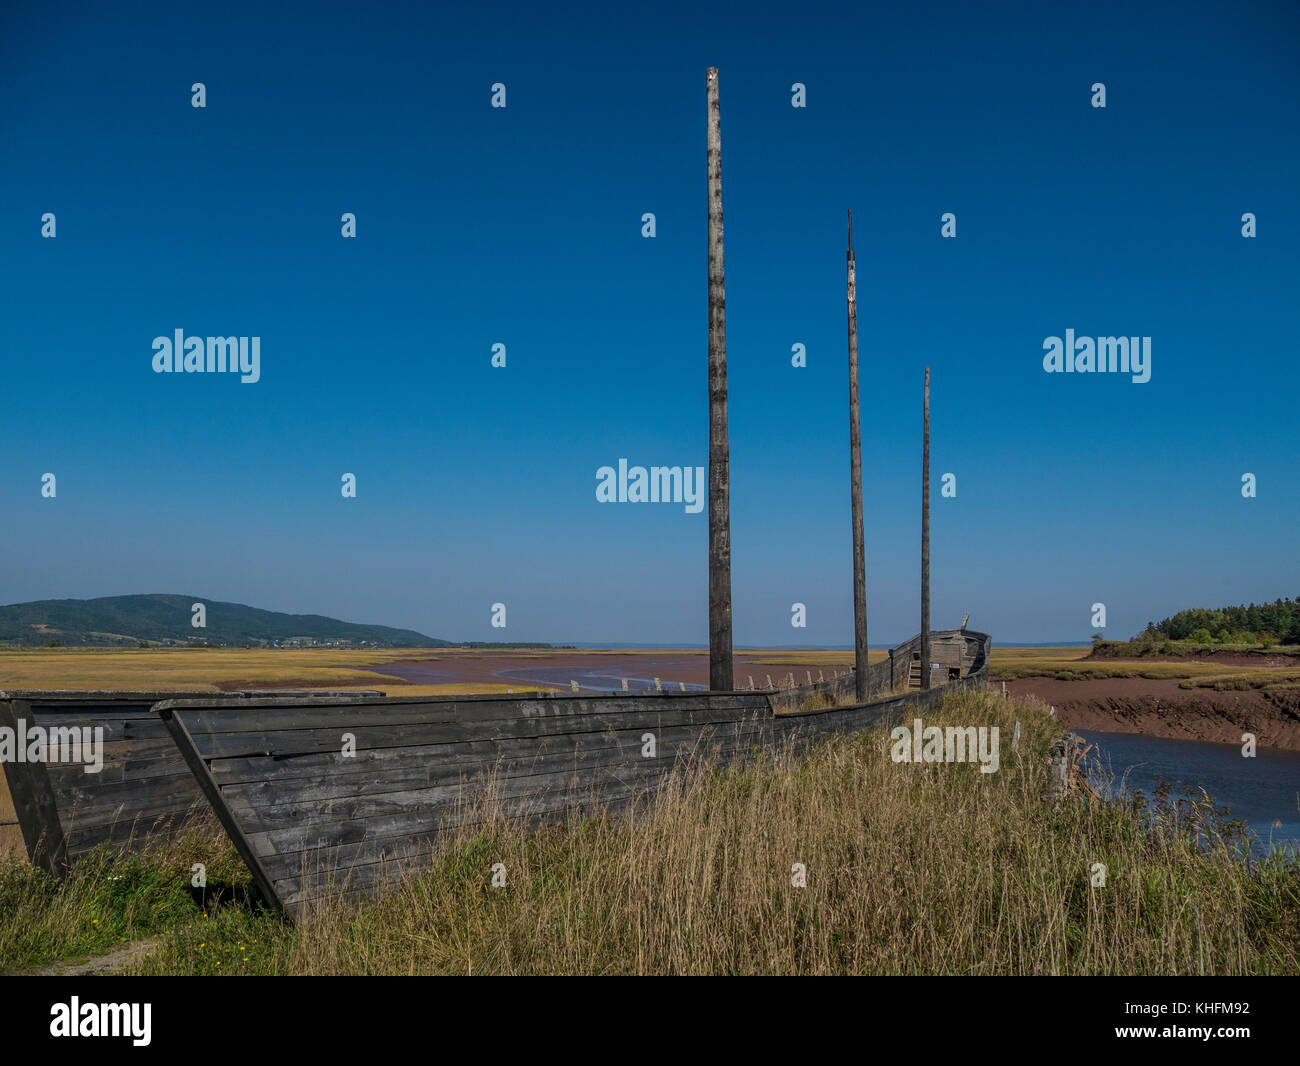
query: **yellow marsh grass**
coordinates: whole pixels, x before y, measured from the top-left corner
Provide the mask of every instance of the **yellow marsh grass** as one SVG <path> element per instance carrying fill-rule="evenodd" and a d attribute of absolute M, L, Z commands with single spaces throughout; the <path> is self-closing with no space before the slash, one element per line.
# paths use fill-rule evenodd
<path fill-rule="evenodd" d="M 990 658 L 990 677 L 994 680 L 1067 674 L 1074 680 L 1112 677 L 1187 680 L 1185 687 L 1214 687 L 1218 682 L 1223 687 L 1259 688 L 1290 685 L 1299 676 L 1295 669 L 1292 649 L 1274 648 L 1270 654 L 1287 655 L 1292 666 L 1268 667 L 1207 661 L 1169 661 L 1156 656 L 1138 659 L 1083 661 L 1092 652 L 1090 647 L 1024 648 L 1000 648 L 995 645 Z"/>
<path fill-rule="evenodd" d="M 268 943 L 264 972 L 315 974 L 507 973 L 690 974 L 800 973 L 1169 974 L 1300 972 L 1300 881 L 1293 862 L 1248 868 L 1222 846 L 1203 851 L 1188 840 L 1149 835 L 1136 812 L 1121 806 L 1070 800 L 1054 808 L 1042 803 L 1045 755 L 1060 726 L 1034 706 L 967 692 L 919 715 L 928 724 L 1000 726 L 1001 769 L 985 775 L 974 765 L 893 763 L 884 731 L 832 738 L 799 755 L 783 751 L 743 768 L 717 769 L 698 763 L 675 773 L 633 820 L 622 816 L 594 817 L 533 829 L 484 808 L 488 823 L 450 839 L 429 872 L 411 876 L 371 903 L 329 900 L 299 928 Z M 193 972 L 201 964 L 178 943 L 164 949 L 139 972 Z M 1090 887 L 1090 870 L 1099 861 L 1107 866 L 1106 888 Z M 505 864 L 507 887 L 490 887 L 494 863 Z M 793 864 L 806 865 L 807 886 L 791 886 Z M 1010 749 L 1015 720 L 1024 726 L 1019 755 Z"/>
<path fill-rule="evenodd" d="M 217 685 L 249 687 L 292 684 L 308 688 L 328 688 L 346 683 L 348 687 L 369 687 L 409 696 L 462 692 L 469 693 L 523 691 L 525 686 L 491 682 L 470 682 L 454 684 L 410 685 L 395 677 L 359 667 L 372 664 L 381 671 L 384 663 L 415 659 L 459 658 L 481 654 L 473 650 L 374 649 L 255 649 L 221 648 L 170 649 L 0 648 L 0 689 L 145 690 L 218 691 Z"/>

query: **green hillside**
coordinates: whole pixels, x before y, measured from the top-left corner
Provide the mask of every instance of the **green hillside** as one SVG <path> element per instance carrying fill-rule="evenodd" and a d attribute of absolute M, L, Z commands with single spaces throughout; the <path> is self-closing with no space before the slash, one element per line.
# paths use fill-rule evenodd
<path fill-rule="evenodd" d="M 133 645 L 142 642 L 177 645 L 197 642 L 219 646 L 263 646 L 290 643 L 380 647 L 447 647 L 451 643 L 408 630 L 346 622 L 325 616 L 287 614 L 193 596 L 154 594 L 88 599 L 43 600 L 0 607 L 0 644 L 47 645 L 56 640 L 62 645 Z M 192 626 L 192 607 L 197 602 L 206 607 L 206 627 Z"/>

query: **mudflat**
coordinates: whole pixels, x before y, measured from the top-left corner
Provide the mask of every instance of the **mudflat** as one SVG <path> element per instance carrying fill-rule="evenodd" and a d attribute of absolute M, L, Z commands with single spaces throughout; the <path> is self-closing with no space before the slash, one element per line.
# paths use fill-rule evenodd
<path fill-rule="evenodd" d="M 1241 745 L 1243 733 L 1254 733 L 1259 746 L 1300 752 L 1300 688 L 1290 687 L 1217 691 L 1211 688 L 1181 688 L 1179 679 L 1114 677 L 1062 680 L 1052 677 L 1024 677 L 1005 681 L 1008 692 L 1017 697 L 1034 696 L 1057 709 L 1057 715 L 1072 728 Z M 999 689 L 1002 682 L 993 681 L 993 688 Z"/>
<path fill-rule="evenodd" d="M 622 679 L 629 679 L 631 689 L 644 688 L 657 677 L 665 686 L 708 687 L 709 662 L 706 650 L 676 650 L 515 652 L 507 651 L 463 651 L 373 665 L 377 674 L 416 686 L 462 686 L 466 692 L 484 685 L 508 685 L 517 691 L 570 689 L 573 681 L 584 691 L 620 689 Z M 733 657 L 736 688 L 766 687 L 770 676 L 773 685 L 786 686 L 792 673 L 797 684 L 844 672 L 852 668 L 852 652 L 792 651 L 739 652 Z M 871 654 L 871 662 L 887 655 L 882 651 Z M 391 695 L 402 695 L 401 688 L 389 690 Z"/>

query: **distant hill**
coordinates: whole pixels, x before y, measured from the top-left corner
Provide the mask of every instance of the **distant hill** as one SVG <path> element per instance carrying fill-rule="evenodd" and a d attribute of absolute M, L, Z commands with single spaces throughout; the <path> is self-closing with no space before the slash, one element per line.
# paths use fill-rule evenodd
<path fill-rule="evenodd" d="M 142 641 L 179 647 L 194 642 L 219 646 L 267 646 L 328 645 L 378 647 L 449 647 L 452 643 L 413 631 L 382 626 L 351 623 L 320 615 L 294 615 L 191 596 L 156 594 L 88 599 L 43 600 L 0 607 L 0 644 L 47 645 L 57 640 L 61 645 L 135 645 Z M 206 610 L 206 628 L 193 627 L 191 607 L 202 602 Z"/>

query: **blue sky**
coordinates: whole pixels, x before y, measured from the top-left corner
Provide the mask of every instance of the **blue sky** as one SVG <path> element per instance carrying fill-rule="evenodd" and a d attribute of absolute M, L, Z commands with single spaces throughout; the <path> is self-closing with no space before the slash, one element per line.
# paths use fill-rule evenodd
<path fill-rule="evenodd" d="M 855 210 L 871 643 L 894 643 L 918 630 L 920 403 L 923 367 L 933 370 L 933 615 L 936 627 L 970 619 L 1000 642 L 1087 639 L 1093 602 L 1107 604 L 1107 635 L 1126 636 L 1175 611 L 1300 593 L 1295 337 L 1300 16 L 1285 4 L 881 5 L 655 8 L 312 3 L 178 10 L 172 5 L 7 5 L 0 21 L 0 338 L 5 402 L 0 428 L 0 602 L 160 591 L 406 627 L 450 639 L 701 643 L 707 640 L 707 517 L 669 504 L 598 504 L 595 472 L 602 465 L 707 463 L 704 69 L 720 68 L 731 426 L 734 620 L 736 644 L 847 644 L 852 640 L 844 271 L 845 209 Z M 1152 337 L 1152 380 L 1044 373 L 1043 340 L 1066 333 Z M 152 372 L 154 337 L 188 334 L 261 337 L 261 378 Z M 957 498 L 938 497 L 942 473 L 957 475 Z M 494 602 L 507 604 L 507 630 L 489 626 Z M 807 629 L 790 627 L 792 603 L 807 604 Z M 357 474 L 357 498 L 341 498 L 342 473 Z M 356 213 L 357 238 L 340 236 L 342 213 Z M 940 237 L 942 213 L 956 214 L 957 238 Z M 1242 473 L 1257 475 L 1258 497 L 1241 497 Z M 506 84 L 507 107 L 490 107 L 492 83 Z M 1258 237 L 1242 238 L 1242 213 L 1257 215 Z M 57 237 L 41 238 L 43 213 L 56 213 Z M 41 497 L 43 473 L 57 475 L 57 498 Z M 791 107 L 792 83 L 806 84 L 806 108 Z M 507 367 L 489 365 L 495 342 L 507 345 Z M 206 108 L 191 107 L 192 83 L 205 83 Z M 792 344 L 806 345 L 808 366 L 791 367 Z M 656 214 L 656 237 L 641 237 L 643 212 Z M 1090 106 L 1096 81 L 1106 84 L 1106 108 Z"/>

